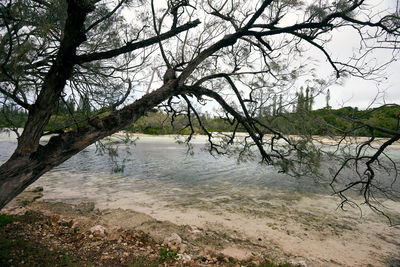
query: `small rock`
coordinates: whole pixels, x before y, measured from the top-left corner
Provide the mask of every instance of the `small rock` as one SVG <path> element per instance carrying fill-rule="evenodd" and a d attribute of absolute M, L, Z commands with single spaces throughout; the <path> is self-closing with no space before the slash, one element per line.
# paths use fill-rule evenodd
<path fill-rule="evenodd" d="M 61 219 L 63 220 L 59 221 L 59 225 L 64 226 L 71 228 L 73 226 L 74 222 L 74 220 L 69 220 Z"/>
<path fill-rule="evenodd" d="M 18 207 L 3 208 L 2 212 L 5 211 L 3 212 L 9 215 L 25 215 L 25 214 L 27 211 L 27 209 L 23 207 L 18 206 Z"/>
<path fill-rule="evenodd" d="M 97 225 L 90 228 L 90 232 L 95 236 L 101 236 L 101 237 L 105 236 L 106 232 L 106 231 L 105 227 L 104 227 L 100 225 Z"/>
<path fill-rule="evenodd" d="M 77 240 L 81 240 L 85 238 L 85 235 L 82 233 L 80 233 L 76 235 L 75 239 Z"/>
<path fill-rule="evenodd" d="M 178 234 L 174 233 L 172 234 L 170 234 L 172 235 L 164 239 L 163 244 L 168 245 L 169 247 L 173 246 L 177 247 L 178 246 L 182 243 L 182 239 L 181 238 Z"/>
<path fill-rule="evenodd" d="M 93 234 L 93 236 L 98 237 L 104 237 L 105 235 L 101 233 L 103 232 L 101 232 L 97 230 L 98 231 L 94 231 Z"/>
<path fill-rule="evenodd" d="M 305 261 L 301 260 L 292 260 L 294 259 L 290 260 L 287 262 L 295 266 L 306 267 L 307 267 L 307 265 Z"/>
<path fill-rule="evenodd" d="M 180 253 L 184 253 L 186 251 L 187 247 L 187 245 L 182 243 L 182 244 L 179 245 L 179 251 Z"/>
<path fill-rule="evenodd" d="M 78 229 L 79 227 L 79 223 L 77 221 L 73 221 L 73 223 L 71 227 L 73 229 Z"/>
<path fill-rule="evenodd" d="M 191 256 L 186 254 L 176 254 L 178 255 L 178 259 L 182 260 L 183 262 L 187 262 L 192 260 Z"/>
<path fill-rule="evenodd" d="M 88 202 L 86 203 L 81 203 L 76 206 L 75 207 L 75 208 L 79 213 L 84 215 L 93 211 L 95 207 L 95 204 L 92 202 Z"/>
<path fill-rule="evenodd" d="M 58 215 L 52 215 L 49 219 L 49 224 L 53 225 L 57 224 L 60 219 L 60 216 Z"/>
<path fill-rule="evenodd" d="M 39 192 L 42 192 L 43 191 L 43 187 L 42 187 L 39 186 L 34 188 L 30 191 L 35 193 Z"/>

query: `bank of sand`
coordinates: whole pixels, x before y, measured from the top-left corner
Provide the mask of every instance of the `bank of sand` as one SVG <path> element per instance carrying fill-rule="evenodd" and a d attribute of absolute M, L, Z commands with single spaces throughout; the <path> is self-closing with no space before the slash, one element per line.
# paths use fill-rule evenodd
<path fill-rule="evenodd" d="M 306 197 L 293 194 L 292 199 L 282 196 L 282 201 L 267 199 L 262 203 L 240 207 L 221 206 L 221 203 L 228 203 L 233 196 L 218 196 L 207 205 L 187 208 L 171 203 L 164 203 L 144 194 L 135 194 L 136 205 L 132 207 L 132 201 L 127 202 L 121 201 L 115 202 L 110 205 L 105 202 L 96 203 L 96 210 L 92 204 L 78 204 L 48 203 L 41 200 L 31 203 L 38 193 L 27 192 L 1 211 L 8 213 L 22 213 L 27 210 L 40 211 L 48 216 L 59 215 L 67 221 L 71 219 L 83 225 L 88 229 L 95 225 L 102 225 L 112 236 L 119 229 L 134 229 L 146 232 L 159 243 L 175 233 L 181 237 L 185 246 L 183 256 L 195 263 L 210 265 L 229 265 L 223 260 L 231 257 L 241 260 L 246 260 L 250 264 L 258 263 L 265 259 L 271 259 L 277 262 L 291 262 L 307 266 L 400 266 L 400 226 L 388 226 L 384 218 L 365 209 L 363 217 L 354 210 L 343 212 L 336 210 L 337 201 L 327 196 L 314 196 Z M 398 203 L 387 201 L 383 204 L 398 212 Z M 400 219 L 399 213 L 391 213 L 395 219 Z M 93 207 L 87 210 L 79 207 Z M 267 212 L 262 206 L 268 206 Z M 292 201 L 293 205 L 287 205 Z"/>

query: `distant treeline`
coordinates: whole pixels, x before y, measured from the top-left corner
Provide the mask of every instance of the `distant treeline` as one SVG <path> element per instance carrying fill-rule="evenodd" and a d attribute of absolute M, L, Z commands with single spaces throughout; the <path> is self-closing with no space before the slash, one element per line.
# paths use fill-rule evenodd
<path fill-rule="evenodd" d="M 387 106 L 374 110 L 358 110 L 357 108 L 347 107 L 337 109 L 325 108 L 312 111 L 305 109 L 290 113 L 282 113 L 270 116 L 266 115 L 258 117 L 257 120 L 273 129 L 285 134 L 301 134 L 324 135 L 341 135 L 348 132 L 350 135 L 359 136 L 365 136 L 388 137 L 385 133 L 375 130 L 372 131 L 364 125 L 373 125 L 399 132 L 400 107 L 396 106 Z M 168 134 L 181 133 L 186 134 L 191 131 L 190 127 L 186 127 L 189 121 L 184 117 L 177 117 L 171 126 L 171 119 L 167 114 L 160 112 L 156 112 L 143 117 L 127 129 L 133 132 L 138 132 L 150 134 Z M 202 115 L 201 120 L 204 127 L 211 132 L 230 132 L 234 130 L 235 126 L 230 123 L 227 119 L 212 117 Z M 192 118 L 193 127 L 196 133 L 200 134 L 204 133 L 196 119 Z M 236 131 L 245 131 L 245 128 L 239 126 Z M 271 133 L 266 130 L 266 134 Z"/>
<path fill-rule="evenodd" d="M 317 110 L 299 109 L 290 113 L 283 113 L 259 116 L 257 120 L 273 129 L 285 134 L 339 135 L 348 132 L 355 136 L 366 136 L 387 137 L 386 134 L 378 130 L 372 130 L 364 125 L 370 125 L 377 126 L 394 131 L 399 131 L 400 106 L 386 106 L 378 109 L 361 110 L 351 107 L 346 107 L 338 109 L 325 108 Z M 189 126 L 189 122 L 187 116 L 177 116 L 173 118 L 164 112 L 158 111 L 146 115 L 130 126 L 126 130 L 133 132 L 137 132 L 149 134 L 189 134 L 193 129 L 196 134 L 204 134 L 203 127 L 210 132 L 230 132 L 234 130 L 236 125 L 227 119 L 203 115 L 200 115 L 202 127 L 194 116 L 191 119 L 192 127 Z M 61 103 L 56 109 L 54 114 L 51 118 L 46 130 L 51 131 L 66 128 L 74 128 L 78 125 L 82 126 L 87 123 L 87 117 L 98 116 L 102 117 L 108 115 L 107 108 L 100 111 L 93 111 L 84 104 L 76 107 L 71 103 Z M 3 106 L 0 118 L 0 127 L 15 127 L 22 128 L 28 116 L 26 112 L 8 107 Z M 243 127 L 238 126 L 236 131 L 245 131 Z M 69 115 L 71 112 L 75 114 L 75 118 Z"/>

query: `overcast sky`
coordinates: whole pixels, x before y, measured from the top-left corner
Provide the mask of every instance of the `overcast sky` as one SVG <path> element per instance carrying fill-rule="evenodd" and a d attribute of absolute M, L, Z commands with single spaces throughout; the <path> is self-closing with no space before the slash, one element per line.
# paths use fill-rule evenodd
<path fill-rule="evenodd" d="M 367 81 L 360 78 L 347 78 L 342 85 L 335 85 L 330 87 L 330 100 L 329 104 L 334 108 L 338 108 L 344 106 L 355 106 L 364 109 L 370 106 L 373 100 L 375 105 L 379 105 L 385 103 L 395 103 L 400 104 L 400 68 L 399 55 L 397 55 L 397 61 L 388 66 L 382 76 L 382 80 L 378 82 L 374 81 Z M 353 50 L 359 49 L 359 39 L 355 33 L 350 29 L 344 29 L 334 34 L 333 42 L 329 44 L 329 48 L 333 55 L 334 59 L 339 58 L 345 59 L 347 57 L 351 56 Z M 374 12 L 380 9 L 389 9 L 394 11 L 398 0 L 371 0 L 366 2 L 373 5 Z M 377 51 L 369 58 L 371 62 L 384 63 L 384 60 L 393 57 L 392 50 L 386 50 L 382 49 Z M 326 106 L 326 97 L 322 95 L 316 98 L 314 108 L 317 109 Z M 325 64 L 321 64 L 321 71 L 326 72 L 333 70 L 325 60 Z"/>
<path fill-rule="evenodd" d="M 358 78 L 346 78 L 341 85 L 333 85 L 329 87 L 330 91 L 330 100 L 329 104 L 334 108 L 338 108 L 344 106 L 355 106 L 364 109 L 370 106 L 373 100 L 375 105 L 386 103 L 395 103 L 400 104 L 400 61 L 392 63 L 386 70 L 380 82 L 372 81 L 368 81 Z M 334 60 L 340 59 L 344 62 L 355 51 L 357 51 L 360 43 L 358 36 L 351 28 L 341 28 L 339 32 L 335 32 L 332 39 L 327 48 Z M 367 0 L 368 7 L 375 13 L 379 10 L 385 10 L 390 9 L 391 13 L 396 10 L 397 0 Z M 323 74 L 333 73 L 333 70 L 322 53 L 315 49 L 309 51 L 311 57 L 320 61 L 318 69 Z M 369 57 L 370 62 L 383 63 L 385 59 L 392 57 L 392 50 L 382 50 L 376 52 Z M 319 95 L 314 102 L 314 109 L 322 108 L 326 106 L 326 95 Z M 158 7 L 163 2 L 156 2 Z M 397 60 L 399 59 L 399 55 L 397 55 Z"/>

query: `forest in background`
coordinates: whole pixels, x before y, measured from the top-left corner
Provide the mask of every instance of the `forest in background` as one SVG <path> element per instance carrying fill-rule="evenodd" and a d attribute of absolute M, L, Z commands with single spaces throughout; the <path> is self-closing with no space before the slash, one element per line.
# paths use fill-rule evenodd
<path fill-rule="evenodd" d="M 259 121 L 284 134 L 317 135 L 325 136 L 338 135 L 348 132 L 353 131 L 352 136 L 365 136 L 388 137 L 388 135 L 376 129 L 362 127 L 357 131 L 357 126 L 368 124 L 396 131 L 400 130 L 400 106 L 394 105 L 383 106 L 377 109 L 360 110 L 356 107 L 345 107 L 333 110 L 328 104 L 324 109 L 311 110 L 312 103 L 300 94 L 298 103 L 290 112 L 280 105 L 278 101 L 262 110 L 255 118 Z M 160 135 L 167 134 L 189 134 L 193 131 L 197 134 L 204 134 L 202 128 L 193 114 L 191 115 L 192 129 L 189 123 L 188 114 L 180 113 L 172 115 L 160 110 L 156 110 L 142 117 L 135 123 L 125 129 L 130 132 Z M 84 99 L 77 106 L 73 100 L 59 103 L 45 130 L 53 133 L 70 128 L 75 129 L 88 123 L 87 117 L 106 117 L 110 112 L 109 107 L 94 111 Z M 3 106 L 1 109 L 0 128 L 23 128 L 28 117 L 27 113 L 11 106 Z M 204 127 L 210 132 L 231 132 L 235 130 L 235 124 L 233 120 L 229 120 L 224 116 L 212 115 L 207 112 L 199 115 Z M 240 126 L 235 131 L 246 131 Z M 74 112 L 74 117 L 69 115 Z M 268 130 L 263 133 L 269 134 Z"/>

